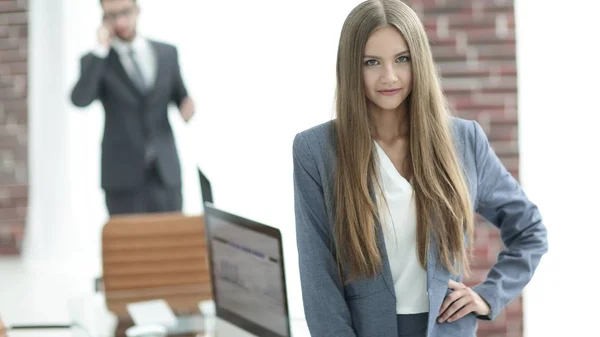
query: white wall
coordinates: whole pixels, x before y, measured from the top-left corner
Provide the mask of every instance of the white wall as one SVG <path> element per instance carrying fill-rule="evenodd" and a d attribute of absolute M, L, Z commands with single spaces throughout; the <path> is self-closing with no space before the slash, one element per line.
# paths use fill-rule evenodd
<path fill-rule="evenodd" d="M 525 331 L 527 337 L 558 335 L 563 336 L 588 336 L 597 331 L 597 306 L 600 301 L 597 278 L 593 277 L 599 264 L 600 222 L 598 215 L 600 183 L 598 155 L 600 151 L 600 107 L 598 103 L 600 70 L 598 36 L 600 30 L 597 15 L 600 10 L 600 2 L 587 0 L 559 1 L 534 1 L 516 0 L 516 6 L 521 162 L 521 179 L 526 192 L 539 205 L 549 233 L 549 253 L 544 257 L 536 275 L 525 291 L 524 301 Z"/>
<path fill-rule="evenodd" d="M 185 125 L 174 110 L 171 114 L 184 170 L 184 211 L 191 213 L 201 212 L 195 164 L 199 164 L 211 181 L 216 205 L 237 214 L 281 228 L 283 232 L 290 293 L 296 296 L 300 293 L 294 230 L 291 140 L 297 132 L 332 118 L 337 42 L 344 17 L 360 0 L 346 1 L 191 1 L 187 0 L 157 1 L 139 0 L 141 8 L 140 32 L 149 37 L 175 44 L 179 48 L 181 65 L 188 90 L 197 103 L 197 115 L 189 125 Z M 69 93 L 79 74 L 79 56 L 95 45 L 95 31 L 100 19 L 100 9 L 97 1 L 63 0 L 57 1 L 31 0 L 31 6 L 31 141 L 31 211 L 25 252 L 32 263 L 84 267 L 91 276 L 100 272 L 100 230 L 107 217 L 99 179 L 99 151 L 103 121 L 102 108 L 97 103 L 82 111 L 70 106 Z M 301 303 L 297 297 L 291 304 L 292 316 L 303 316 Z"/>

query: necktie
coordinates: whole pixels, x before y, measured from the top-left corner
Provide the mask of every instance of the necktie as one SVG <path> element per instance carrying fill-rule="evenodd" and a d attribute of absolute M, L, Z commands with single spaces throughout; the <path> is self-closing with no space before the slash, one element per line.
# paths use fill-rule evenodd
<path fill-rule="evenodd" d="M 142 93 L 146 91 L 146 82 L 138 62 L 137 63 L 137 58 L 135 52 L 132 47 L 129 50 L 129 56 L 132 62 L 133 66 L 133 71 L 131 75 L 131 77 L 134 83 Z"/>
<path fill-rule="evenodd" d="M 141 92 L 143 93 L 147 90 L 146 82 L 136 57 L 135 51 L 131 47 L 128 53 L 132 63 L 133 67 L 133 71 L 131 75 L 131 79 Z M 146 129 L 146 136 L 147 138 L 145 148 L 145 160 L 146 164 L 150 164 L 155 160 L 157 155 L 153 142 L 153 140 Z M 146 127 L 145 120 L 142 121 L 144 127 Z"/>

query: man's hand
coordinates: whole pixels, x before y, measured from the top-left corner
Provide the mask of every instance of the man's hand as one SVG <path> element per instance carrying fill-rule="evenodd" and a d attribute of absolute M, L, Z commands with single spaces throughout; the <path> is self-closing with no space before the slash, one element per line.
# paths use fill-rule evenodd
<path fill-rule="evenodd" d="M 0 337 L 7 337 L 7 329 L 3 322 L 2 321 L 0 317 Z"/>
<path fill-rule="evenodd" d="M 109 48 L 113 34 L 113 27 L 106 23 L 104 23 L 98 28 L 97 32 L 98 44 L 104 47 Z"/>
<path fill-rule="evenodd" d="M 180 112 L 184 120 L 187 122 L 193 117 L 195 110 L 194 102 L 193 101 L 190 97 L 186 97 L 182 102 L 179 107 Z"/>
<path fill-rule="evenodd" d="M 438 315 L 438 323 L 442 323 L 446 321 L 453 322 L 474 311 L 478 315 L 490 315 L 491 309 L 487 302 L 478 294 L 470 288 L 461 283 L 449 280 L 448 287 L 453 290 L 444 300 Z"/>

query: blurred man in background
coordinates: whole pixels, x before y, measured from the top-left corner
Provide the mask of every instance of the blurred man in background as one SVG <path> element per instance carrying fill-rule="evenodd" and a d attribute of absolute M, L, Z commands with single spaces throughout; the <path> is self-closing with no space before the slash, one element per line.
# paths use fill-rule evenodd
<path fill-rule="evenodd" d="M 187 93 L 180 71 L 177 50 L 174 46 L 150 40 L 139 35 L 136 29 L 140 8 L 135 0 L 101 0 L 103 19 L 97 33 L 97 47 L 81 58 L 80 77 L 71 94 L 71 100 L 77 107 L 86 107 L 98 98 L 105 110 L 105 125 L 102 146 L 101 173 L 101 184 L 105 194 L 109 215 L 160 212 L 180 212 L 182 208 L 181 175 L 180 163 L 171 126 L 168 119 L 168 105 L 172 102 L 176 104 L 184 120 L 188 121 L 194 115 L 194 103 Z"/>

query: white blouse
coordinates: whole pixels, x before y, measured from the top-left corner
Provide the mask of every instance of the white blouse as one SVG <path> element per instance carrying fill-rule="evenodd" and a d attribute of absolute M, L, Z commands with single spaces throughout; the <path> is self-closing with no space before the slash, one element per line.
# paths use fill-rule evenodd
<path fill-rule="evenodd" d="M 396 314 L 411 314 L 429 312 L 427 288 L 427 276 L 426 271 L 419 262 L 417 249 L 416 226 L 417 222 L 416 213 L 416 206 L 412 186 L 397 170 L 382 148 L 374 141 L 378 152 L 379 162 L 379 170 L 382 188 L 385 199 L 379 202 L 379 213 L 381 217 L 387 254 L 394 283 L 394 288 L 396 296 Z"/>

